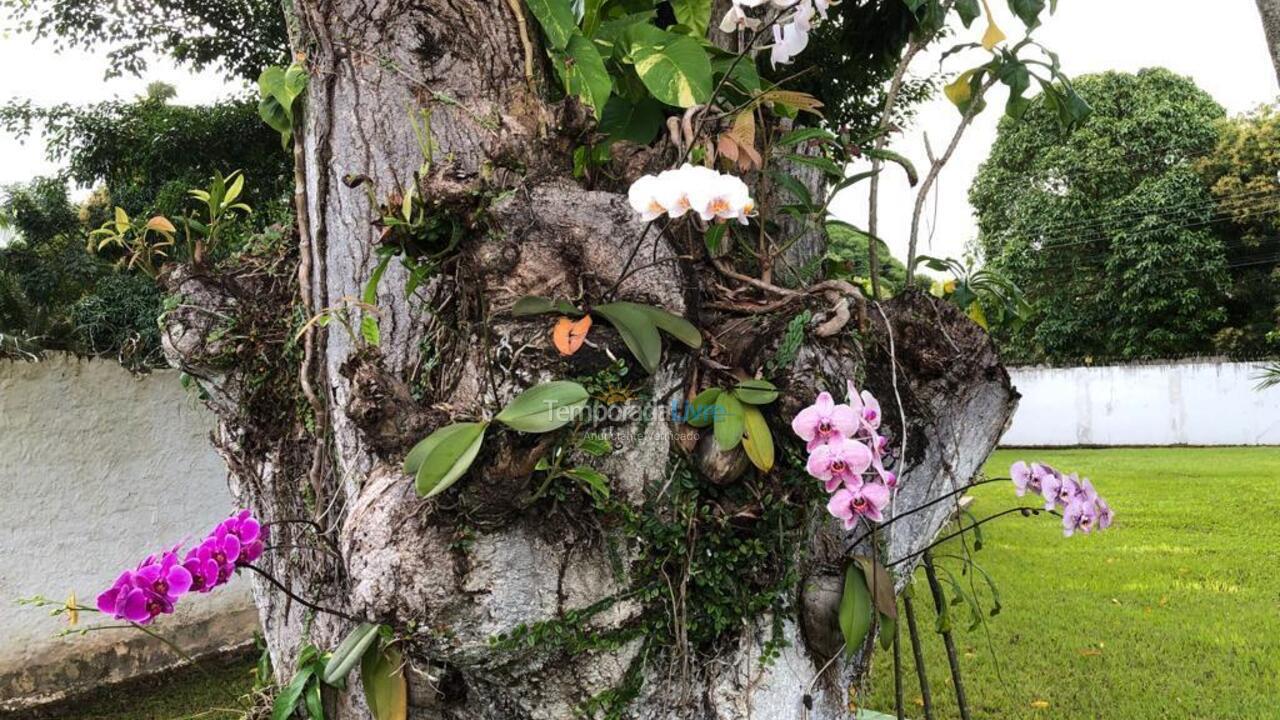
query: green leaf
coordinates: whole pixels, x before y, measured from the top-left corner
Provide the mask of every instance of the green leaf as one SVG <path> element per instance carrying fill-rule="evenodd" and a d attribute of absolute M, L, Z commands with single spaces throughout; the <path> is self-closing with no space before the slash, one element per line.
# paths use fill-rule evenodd
<path fill-rule="evenodd" d="M 742 404 L 732 393 L 720 392 L 715 401 L 715 409 L 713 421 L 715 438 L 719 447 L 723 451 L 730 451 L 741 442 L 744 430 L 744 413 Z"/>
<path fill-rule="evenodd" d="M 764 405 L 774 402 L 779 394 L 777 388 L 767 380 L 759 379 L 748 379 L 738 383 L 733 392 L 741 402 L 753 405 Z"/>
<path fill-rule="evenodd" d="M 802 205 L 807 209 L 813 207 L 813 199 L 810 191 L 806 186 L 793 176 L 788 174 L 776 171 L 772 171 L 770 175 L 781 187 L 787 191 Z"/>
<path fill-rule="evenodd" d="M 582 311 L 564 299 L 551 299 L 539 296 L 523 296 L 517 300 L 512 309 L 511 313 L 513 317 L 522 317 L 556 312 L 567 315 L 581 315 Z"/>
<path fill-rule="evenodd" d="M 325 716 L 323 706 L 323 702 L 320 684 L 312 682 L 308 685 L 304 695 L 305 706 L 308 717 L 312 720 L 324 720 Z"/>
<path fill-rule="evenodd" d="M 662 127 L 664 118 L 661 105 L 651 98 L 646 98 L 636 103 L 632 103 L 619 95 L 612 95 L 600 116 L 599 131 L 607 135 L 611 141 L 629 141 L 639 145 L 647 145 L 651 143 Z"/>
<path fill-rule="evenodd" d="M 710 226 L 704 235 L 704 243 L 709 255 L 714 258 L 719 258 L 726 255 L 730 247 L 729 243 L 726 240 L 726 236 L 729 236 L 729 223 L 715 223 Z"/>
<path fill-rule="evenodd" d="M 640 306 L 633 303 L 619 302 L 595 306 L 592 310 L 602 316 L 616 328 L 629 350 L 645 370 L 651 374 L 655 372 L 661 360 L 661 341 L 654 317 Z"/>
<path fill-rule="evenodd" d="M 914 187 L 918 182 L 918 174 L 913 164 L 904 156 L 894 151 L 882 148 L 868 148 L 864 151 L 868 158 L 892 162 L 901 166 L 908 176 L 909 184 Z"/>
<path fill-rule="evenodd" d="M 811 140 L 817 139 L 837 147 L 839 144 L 835 135 L 829 131 L 821 128 L 811 127 L 804 127 L 790 132 L 784 135 L 777 141 L 777 145 L 784 147 L 795 145 Z"/>
<path fill-rule="evenodd" d="M 465 474 L 479 452 L 487 427 L 486 423 L 467 422 L 448 425 L 438 429 L 418 443 L 411 451 L 405 460 L 406 472 L 412 465 L 417 464 L 415 475 L 417 493 L 427 498 L 440 494 Z"/>
<path fill-rule="evenodd" d="M 497 415 L 495 419 L 520 432 L 543 433 L 558 429 L 572 421 L 581 409 L 585 407 L 589 399 L 588 391 L 580 384 L 570 381 L 552 381 L 533 386 L 520 394 Z"/>
<path fill-rule="evenodd" d="M 384 648 L 372 647 L 365 652 L 361 662 L 361 677 L 366 700 L 374 720 L 407 720 L 407 685 L 403 670 L 403 656 L 393 644 Z"/>
<path fill-rule="evenodd" d="M 1045 8 L 1046 4 L 1044 0 L 1008 0 L 1008 5 L 1011 11 L 1021 19 L 1028 29 L 1036 27 L 1040 22 L 1039 17 Z"/>
<path fill-rule="evenodd" d="M 761 89 L 761 81 L 755 63 L 746 58 L 735 63 L 736 54 L 724 53 L 712 59 L 713 75 L 719 78 L 728 75 L 729 81 L 742 91 L 749 94 L 758 93 Z"/>
<path fill-rule="evenodd" d="M 645 86 L 656 99 L 669 105 L 686 108 L 709 102 L 712 90 L 712 72 L 710 60 L 699 42 L 690 37 L 666 32 L 646 23 L 630 26 L 625 34 L 629 49 L 628 56 Z"/>
<path fill-rule="evenodd" d="M 315 671 L 308 667 L 299 669 L 288 684 L 278 693 L 274 701 L 271 716 L 272 720 L 288 720 L 294 713 L 306 687 L 313 677 Z"/>
<path fill-rule="evenodd" d="M 713 422 L 716 410 L 716 402 L 722 390 L 716 387 L 711 387 L 698 394 L 689 403 L 685 415 L 685 422 L 689 425 L 696 428 L 704 428 L 710 426 Z"/>
<path fill-rule="evenodd" d="M 750 462 L 763 472 L 768 472 L 772 469 L 775 459 L 774 445 L 770 429 L 761 411 L 753 405 L 742 405 L 744 432 L 742 441 L 744 449 Z"/>
<path fill-rule="evenodd" d="M 608 498 L 610 494 L 607 477 L 593 468 L 586 466 L 578 466 L 565 471 L 566 475 L 585 484 L 592 495 L 602 498 Z"/>
<path fill-rule="evenodd" d="M 583 438 L 578 444 L 578 448 L 584 452 L 595 457 L 602 457 L 609 454 L 613 451 L 613 446 L 610 440 L 601 436 L 592 435 Z"/>
<path fill-rule="evenodd" d="M 970 27 L 973 21 L 980 15 L 979 0 L 958 0 L 955 5 L 954 8 L 966 28 Z"/>
<path fill-rule="evenodd" d="M 787 159 L 796 163 L 816 168 L 830 178 L 837 179 L 843 178 L 845 173 L 843 168 L 828 158 L 817 156 L 812 156 L 793 153 L 786 156 Z"/>
<path fill-rule="evenodd" d="M 612 82 L 601 57 L 594 44 L 580 33 L 574 32 L 563 52 L 554 54 L 553 63 L 558 74 L 565 84 L 567 93 L 578 96 L 584 104 L 591 108 L 596 118 L 600 118 L 612 91 Z"/>
<path fill-rule="evenodd" d="M 527 5 L 537 19 L 547 39 L 548 46 L 553 50 L 563 50 L 569 43 L 571 38 L 577 31 L 577 26 L 570 0 L 526 0 Z"/>
<path fill-rule="evenodd" d="M 698 38 L 702 38 L 706 35 L 709 24 L 712 7 L 712 0 L 669 0 L 676 17 L 677 23 L 690 28 L 692 35 Z"/>
<path fill-rule="evenodd" d="M 845 642 L 845 655 L 851 658 L 863 644 L 871 627 L 873 614 L 872 601 L 863 572 L 857 563 L 850 562 L 846 568 L 844 584 L 839 610 L 839 623 Z"/>
<path fill-rule="evenodd" d="M 896 629 L 897 619 L 882 615 L 879 615 L 880 627 L 880 644 L 883 649 L 887 650 L 891 648 L 896 634 Z"/>
<path fill-rule="evenodd" d="M 692 349 L 700 349 L 702 342 L 702 336 L 697 327 L 683 318 L 660 308 L 634 303 L 625 303 L 633 306 L 648 314 L 656 327 Z"/>
<path fill-rule="evenodd" d="M 360 624 L 352 630 L 348 634 L 334 651 L 326 664 L 321 678 L 326 685 L 338 686 L 355 666 L 365 652 L 378 637 L 379 624 L 365 622 Z"/>

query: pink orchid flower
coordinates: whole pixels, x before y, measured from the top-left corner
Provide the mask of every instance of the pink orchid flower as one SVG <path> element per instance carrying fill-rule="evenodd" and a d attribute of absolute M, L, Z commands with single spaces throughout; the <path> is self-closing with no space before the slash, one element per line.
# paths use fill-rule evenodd
<path fill-rule="evenodd" d="M 842 488 L 833 494 L 828 504 L 828 511 L 837 518 L 842 520 L 845 530 L 852 529 L 857 523 L 859 518 L 864 517 L 871 521 L 879 522 L 883 520 L 882 508 L 889 502 L 890 492 L 888 488 L 877 483 L 866 483 L 856 489 Z"/>
<path fill-rule="evenodd" d="M 860 442 L 848 438 L 814 448 L 806 465 L 806 470 L 815 478 L 824 481 L 827 492 L 831 492 L 842 486 L 852 488 L 862 485 L 862 475 L 871 465 L 873 458 L 870 450 Z"/>
<path fill-rule="evenodd" d="M 807 442 L 807 450 L 812 451 L 822 445 L 852 437 L 858 428 L 858 414 L 847 404 L 836 405 L 828 392 L 821 392 L 813 404 L 800 411 L 792 421 L 793 431 Z"/>
<path fill-rule="evenodd" d="M 860 422 L 865 428 L 873 432 L 879 428 L 881 421 L 881 407 L 878 400 L 869 392 L 864 390 L 859 394 L 851 380 L 847 382 L 847 391 L 849 404 L 857 414 Z"/>

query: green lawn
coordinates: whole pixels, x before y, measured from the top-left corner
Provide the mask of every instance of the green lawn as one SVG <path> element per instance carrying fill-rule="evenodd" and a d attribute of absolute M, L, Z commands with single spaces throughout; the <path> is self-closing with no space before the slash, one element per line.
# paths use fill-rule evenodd
<path fill-rule="evenodd" d="M 1003 611 L 987 623 L 987 630 L 967 631 L 967 610 L 955 607 L 963 678 L 974 718 L 1049 718 L 1058 719 L 1280 718 L 1280 448 L 1146 448 L 1128 449 L 1035 451 L 1003 450 L 995 454 L 986 469 L 991 476 L 1006 476 L 1014 459 L 1039 460 L 1089 476 L 1117 513 L 1116 525 L 1101 535 L 1063 538 L 1055 518 L 1004 518 L 985 526 L 985 546 L 974 559 L 995 578 L 1002 596 Z M 933 632 L 935 615 L 921 571 L 916 596 L 937 719 L 958 717 L 941 637 Z M 893 708 L 892 655 L 881 651 L 867 705 L 884 710 Z M 974 511 L 980 517 L 1016 504 L 1012 484 L 997 483 L 976 489 Z M 903 649 L 907 715 L 922 718 L 915 672 L 904 628 Z M 937 552 L 959 553 L 954 544 Z"/>

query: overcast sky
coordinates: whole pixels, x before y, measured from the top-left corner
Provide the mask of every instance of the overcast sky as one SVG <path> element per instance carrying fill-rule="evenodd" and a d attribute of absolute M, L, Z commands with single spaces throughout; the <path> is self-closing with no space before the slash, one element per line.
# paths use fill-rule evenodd
<path fill-rule="evenodd" d="M 1059 53 L 1069 76 L 1112 69 L 1131 71 L 1159 65 L 1191 77 L 1232 113 L 1243 112 L 1280 96 L 1254 0 L 1060 0 L 1058 10 L 1035 34 L 1039 41 Z M 0 37 L 0 98 L 30 98 L 41 105 L 62 102 L 84 103 L 115 97 L 129 98 L 141 94 L 149 81 L 162 80 L 178 88 L 178 103 L 203 103 L 242 89 L 219 80 L 214 73 L 194 75 L 157 61 L 145 77 L 103 80 L 104 60 L 84 52 L 54 53 L 48 44 L 33 46 L 25 36 Z M 936 227 L 926 225 L 922 237 L 932 236 L 932 248 L 922 240 L 922 253 L 959 257 L 976 231 L 966 197 L 968 186 L 992 142 L 1003 99 L 998 93 L 990 109 L 976 121 L 938 183 Z M 880 231 L 897 257 L 904 257 L 912 197 L 901 173 L 889 169 L 883 182 Z M 916 128 L 891 144 L 925 168 L 922 133 L 927 133 L 936 147 L 949 138 L 959 113 L 942 97 L 921 108 Z M 52 169 L 45 159 L 38 138 L 22 144 L 0 131 L 0 184 L 24 180 Z M 848 191 L 832 203 L 834 213 L 861 226 L 866 216 L 866 185 Z M 1001 26 L 1015 40 L 1022 34 L 1022 25 L 1010 15 L 1004 2 L 990 2 Z M 938 54 L 918 57 L 915 65 L 923 75 L 937 69 Z M 959 29 L 956 42 L 979 39 L 983 29 L 977 22 L 972 30 Z M 953 69 L 975 64 L 956 57 Z M 935 217 L 932 203 L 926 220 Z"/>

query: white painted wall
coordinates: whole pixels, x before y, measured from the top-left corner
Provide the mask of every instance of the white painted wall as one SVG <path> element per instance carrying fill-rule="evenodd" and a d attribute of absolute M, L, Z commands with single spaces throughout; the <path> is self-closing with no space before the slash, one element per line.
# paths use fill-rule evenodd
<path fill-rule="evenodd" d="M 1028 367 L 1010 369 L 1011 380 L 1022 396 L 1010 429 L 1000 441 L 1007 446 L 1135 445 L 1280 445 L 1280 388 L 1256 391 L 1257 377 L 1263 363 L 1181 362 L 1177 363 L 1065 368 Z"/>
<path fill-rule="evenodd" d="M 224 464 L 208 443 L 213 417 L 183 390 L 174 371 L 159 371 L 138 379 L 115 363 L 55 356 L 38 363 L 0 362 L 0 709 L 17 697 L 51 697 L 103 680 L 117 680 L 165 660 L 137 643 L 137 631 L 98 632 L 62 640 L 51 637 L 65 626 L 42 611 L 14 606 L 16 598 L 40 594 L 60 599 L 74 589 L 82 604 L 93 606 L 97 593 L 109 585 L 123 568 L 132 567 L 151 552 L 200 536 L 233 509 Z M 215 592 L 184 599 L 179 613 L 159 620 L 154 627 L 184 641 L 193 653 L 247 641 L 256 625 L 247 581 L 241 578 Z M 82 622 L 100 620 L 98 613 L 83 613 Z M 107 673 L 95 678 L 95 660 Z"/>

